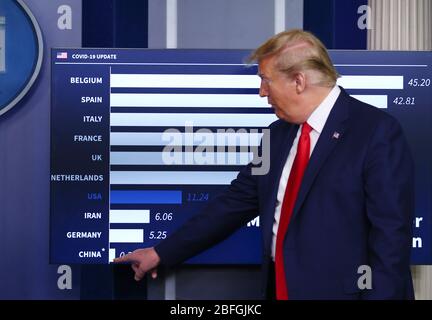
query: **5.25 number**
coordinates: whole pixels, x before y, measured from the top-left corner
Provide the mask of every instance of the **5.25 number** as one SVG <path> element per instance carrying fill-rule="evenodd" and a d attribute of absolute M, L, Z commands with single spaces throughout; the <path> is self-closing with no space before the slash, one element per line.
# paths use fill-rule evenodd
<path fill-rule="evenodd" d="M 166 238 L 167 236 L 167 231 L 150 231 L 149 234 L 149 240 L 162 240 Z"/>

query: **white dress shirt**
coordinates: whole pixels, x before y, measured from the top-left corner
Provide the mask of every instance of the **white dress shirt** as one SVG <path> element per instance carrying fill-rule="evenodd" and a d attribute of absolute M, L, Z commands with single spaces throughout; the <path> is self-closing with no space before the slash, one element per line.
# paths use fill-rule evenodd
<path fill-rule="evenodd" d="M 307 120 L 307 123 L 312 127 L 312 131 L 310 133 L 310 155 L 311 155 L 331 111 L 341 91 L 339 87 L 336 85 L 321 103 L 314 111 Z M 277 194 L 277 201 L 275 211 L 273 227 L 272 254 L 273 261 L 275 257 L 276 238 L 284 195 L 291 169 L 296 155 L 298 142 L 301 132 L 302 124 L 298 130 L 289 153 L 280 178 L 278 191 Z"/>

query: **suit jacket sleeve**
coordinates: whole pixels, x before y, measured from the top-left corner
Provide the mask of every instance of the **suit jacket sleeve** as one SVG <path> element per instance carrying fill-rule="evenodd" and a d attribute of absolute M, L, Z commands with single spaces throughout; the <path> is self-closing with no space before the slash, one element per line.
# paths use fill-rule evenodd
<path fill-rule="evenodd" d="M 161 259 L 161 264 L 167 266 L 173 266 L 195 255 L 230 236 L 237 229 L 241 227 L 258 215 L 258 202 L 256 181 L 257 177 L 251 174 L 252 165 L 248 165 L 239 173 L 236 179 L 232 181 L 227 191 L 218 196 L 206 206 L 202 212 L 189 220 L 165 240 L 154 247 Z"/>
<path fill-rule="evenodd" d="M 412 222 L 414 211 L 414 178 L 413 160 L 399 124 L 392 117 L 386 117 L 377 126 L 369 145 L 364 169 L 365 203 L 367 215 L 371 226 L 368 238 L 369 254 L 369 262 L 372 273 L 372 290 L 363 290 L 363 299 L 405 299 L 408 289 L 412 286 L 410 274 L 410 254 L 412 239 Z"/>

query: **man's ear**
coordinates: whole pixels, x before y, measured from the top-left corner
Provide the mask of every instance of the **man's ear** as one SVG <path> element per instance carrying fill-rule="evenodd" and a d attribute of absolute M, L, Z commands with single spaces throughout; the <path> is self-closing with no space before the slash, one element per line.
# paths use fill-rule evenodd
<path fill-rule="evenodd" d="M 296 89 L 297 94 L 300 94 L 305 90 L 306 86 L 306 77 L 305 73 L 301 72 L 297 72 L 294 76 L 294 78 Z"/>

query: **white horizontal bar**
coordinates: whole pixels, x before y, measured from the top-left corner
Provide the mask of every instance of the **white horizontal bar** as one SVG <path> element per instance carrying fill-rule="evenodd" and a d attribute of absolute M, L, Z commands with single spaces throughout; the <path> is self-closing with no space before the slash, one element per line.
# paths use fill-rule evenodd
<path fill-rule="evenodd" d="M 387 95 L 351 95 L 352 97 L 357 99 L 361 101 L 376 107 L 379 108 L 387 108 L 388 106 Z"/>
<path fill-rule="evenodd" d="M 344 75 L 336 81 L 338 85 L 340 85 L 346 89 L 403 89 L 404 85 L 403 81 L 404 77 L 402 76 L 382 76 L 360 75 Z"/>
<path fill-rule="evenodd" d="M 253 152 L 204 152 L 206 153 L 198 152 L 117 152 L 110 152 L 110 164 L 113 165 L 193 165 L 191 164 L 199 165 L 243 165 L 247 164 L 253 159 Z"/>
<path fill-rule="evenodd" d="M 144 185 L 203 185 L 228 185 L 237 176 L 238 172 L 232 171 L 110 171 L 110 182 L 112 185 L 121 184 Z"/>
<path fill-rule="evenodd" d="M 109 262 L 111 262 L 115 259 L 113 258 L 116 258 L 116 249 L 114 248 L 110 248 L 109 251 Z"/>
<path fill-rule="evenodd" d="M 341 66 L 344 67 L 362 67 L 360 68 L 367 67 L 428 67 L 428 65 L 410 64 L 334 64 L 335 67 Z"/>
<path fill-rule="evenodd" d="M 266 108 L 271 106 L 267 102 L 267 98 L 261 97 L 257 94 L 170 94 L 138 93 L 114 93 L 110 95 L 111 106 L 114 107 L 198 107 L 202 108 L 211 107 L 262 107 Z"/>
<path fill-rule="evenodd" d="M 210 114 L 188 113 L 111 113 L 110 118 L 111 126 L 150 126 L 173 127 L 182 127 L 189 126 L 204 127 L 241 127 L 245 128 L 254 127 L 266 127 L 278 119 L 274 113 L 268 114 Z"/>
<path fill-rule="evenodd" d="M 245 75 L 199 74 L 111 74 L 111 87 L 146 88 L 255 88 L 259 88 L 260 84 L 260 78 L 256 75 Z"/>
<path fill-rule="evenodd" d="M 110 210 L 110 218 L 109 222 L 112 223 L 149 223 L 150 221 L 150 210 Z"/>
<path fill-rule="evenodd" d="M 262 137 L 262 133 L 255 132 L 257 133 L 228 132 L 224 133 L 202 132 L 187 133 L 173 132 L 154 133 L 144 132 L 112 132 L 110 135 L 110 145 L 135 145 L 158 146 L 167 146 L 168 148 L 171 146 L 259 146 Z"/>
<path fill-rule="evenodd" d="M 111 87 L 149 88 L 247 88 L 258 89 L 260 86 L 260 79 L 255 75 L 224 75 L 202 74 L 111 74 Z M 343 75 L 338 79 L 337 83 L 347 89 L 403 89 L 403 76 L 384 76 L 362 75 Z"/>
<path fill-rule="evenodd" d="M 110 229 L 109 232 L 109 242 L 112 243 L 140 243 L 144 242 L 144 231 L 141 229 Z"/>

